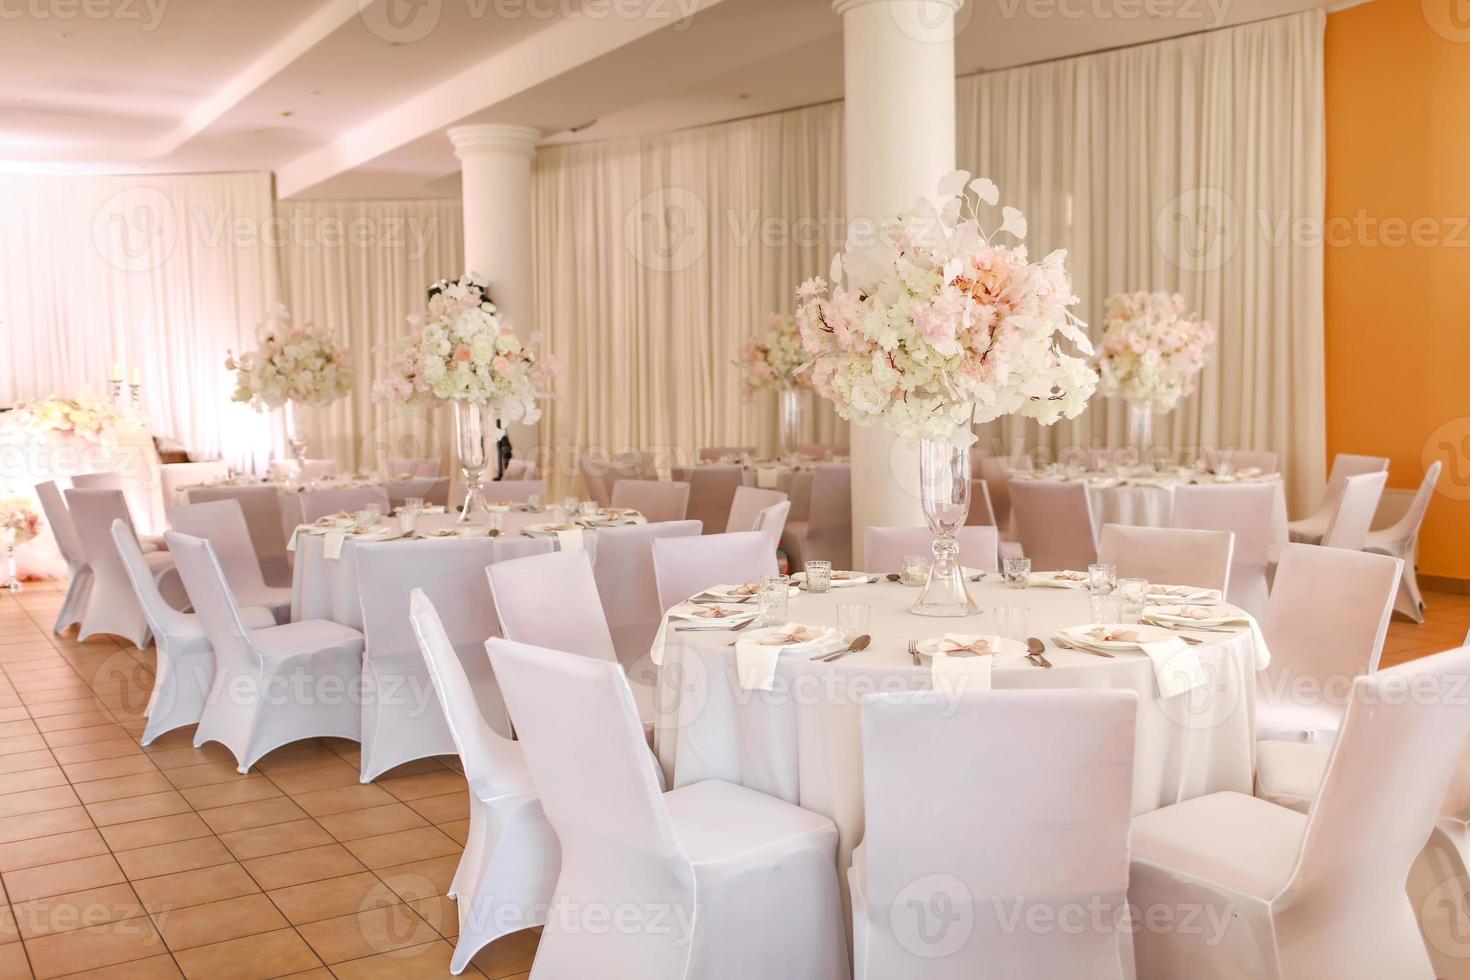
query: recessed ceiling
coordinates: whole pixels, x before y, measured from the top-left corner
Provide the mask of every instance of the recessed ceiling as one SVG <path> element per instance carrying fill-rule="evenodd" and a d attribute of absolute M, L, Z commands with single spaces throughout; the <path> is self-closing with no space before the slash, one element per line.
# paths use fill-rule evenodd
<path fill-rule="evenodd" d="M 99 5 L 28 4 L 0 33 L 0 170 L 114 172 L 272 169 L 282 196 L 331 197 L 455 196 L 458 166 L 444 130 L 460 122 L 505 122 L 539 127 L 548 142 L 567 142 L 664 131 L 841 98 L 842 85 L 841 21 L 825 0 L 190 0 L 115 0 Z M 961 75 L 1166 38 L 1327 5 L 1319 0 L 973 0 L 960 12 L 955 61 Z"/>

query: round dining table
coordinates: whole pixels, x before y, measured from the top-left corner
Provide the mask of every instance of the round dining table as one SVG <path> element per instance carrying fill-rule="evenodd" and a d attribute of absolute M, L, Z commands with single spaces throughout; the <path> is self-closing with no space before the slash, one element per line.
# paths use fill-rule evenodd
<path fill-rule="evenodd" d="M 1271 542 L 1284 544 L 1289 540 L 1287 507 L 1283 480 L 1274 475 L 1245 479 L 1207 479 L 1203 482 L 1193 476 L 1158 476 L 1119 478 L 1105 474 L 1090 474 L 1079 479 L 1086 485 L 1096 527 L 1108 524 L 1166 528 L 1172 526 L 1174 491 L 1179 486 L 1189 484 L 1210 486 L 1241 485 L 1266 482 L 1276 488 L 1271 517 Z M 1067 478 L 1060 475 L 1016 473 L 1011 476 L 1012 481 L 1064 482 Z"/>
<path fill-rule="evenodd" d="M 996 689 L 1055 688 L 1128 689 L 1139 695 L 1132 794 L 1134 813 L 1142 813 L 1217 790 L 1252 793 L 1255 673 L 1270 661 L 1255 624 L 1226 631 L 1181 630 L 1203 642 L 1189 648 L 1198 656 L 1201 684 L 1167 699 L 1159 694 L 1153 661 L 1141 652 L 1120 652 L 1109 658 L 1058 647 L 1053 638 L 1059 628 L 1089 624 L 1089 600 L 1084 588 L 1009 588 L 994 574 L 969 587 L 980 614 L 957 618 L 930 618 L 909 613 L 918 590 L 886 579 L 817 593 L 800 592 L 790 597 L 787 621 L 808 626 L 836 626 L 839 603 L 867 605 L 869 647 L 823 664 L 814 654 L 788 650 L 779 656 L 769 690 L 746 689 L 738 672 L 735 643 L 745 634 L 737 630 L 679 631 L 666 621 L 653 650 L 659 673 L 655 722 L 656 752 L 670 789 L 714 778 L 743 785 L 830 817 L 839 829 L 841 869 L 863 834 L 861 705 L 865 695 L 935 688 L 930 666 L 915 663 L 908 644 L 950 633 L 996 635 L 996 607 L 1025 607 L 1028 635 L 1043 639 L 1049 669 L 1024 658 L 994 662 L 989 685 Z M 1022 745 L 995 744 L 997 756 L 1025 751 Z"/>

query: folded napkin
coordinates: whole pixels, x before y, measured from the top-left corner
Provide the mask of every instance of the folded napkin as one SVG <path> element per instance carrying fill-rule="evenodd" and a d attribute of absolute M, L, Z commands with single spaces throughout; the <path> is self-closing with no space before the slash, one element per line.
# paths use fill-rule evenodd
<path fill-rule="evenodd" d="M 777 488 L 779 481 L 779 470 L 771 467 L 763 467 L 756 470 L 756 484 L 758 488 L 769 489 L 773 489 Z"/>
<path fill-rule="evenodd" d="M 335 528 L 327 531 L 324 537 L 324 557 L 328 560 L 336 560 L 340 559 L 343 545 L 348 533 L 346 529 Z"/>
<path fill-rule="evenodd" d="M 931 681 L 934 690 L 951 694 L 990 689 L 994 658 L 988 654 L 993 653 L 996 645 L 994 638 L 959 634 L 946 634 L 940 641 L 931 657 Z"/>
<path fill-rule="evenodd" d="M 772 689 L 777 665 L 781 653 L 791 647 L 808 643 L 823 636 L 826 631 L 817 627 L 810 627 L 795 623 L 787 623 L 764 634 L 736 641 L 737 675 L 741 689 L 768 691 Z"/>
<path fill-rule="evenodd" d="M 1197 654 L 1193 648 L 1178 637 L 1172 636 L 1156 641 L 1144 642 L 1140 630 L 1097 627 L 1082 633 L 1084 647 L 1088 640 L 1133 643 L 1149 658 L 1153 666 L 1160 697 L 1167 698 L 1190 690 L 1204 683 L 1206 679 Z"/>
<path fill-rule="evenodd" d="M 584 531 L 580 528 L 574 528 L 567 530 L 559 530 L 555 532 L 558 542 L 559 551 L 565 552 L 580 551 L 584 550 Z"/>

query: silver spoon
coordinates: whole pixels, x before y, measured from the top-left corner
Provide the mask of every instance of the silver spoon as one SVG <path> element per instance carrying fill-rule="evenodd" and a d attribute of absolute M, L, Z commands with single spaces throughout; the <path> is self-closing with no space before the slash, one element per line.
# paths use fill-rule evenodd
<path fill-rule="evenodd" d="M 865 649 L 871 644 L 871 636 L 864 634 L 857 637 L 844 649 L 819 659 L 824 663 L 834 661 L 852 652 L 857 652 Z"/>

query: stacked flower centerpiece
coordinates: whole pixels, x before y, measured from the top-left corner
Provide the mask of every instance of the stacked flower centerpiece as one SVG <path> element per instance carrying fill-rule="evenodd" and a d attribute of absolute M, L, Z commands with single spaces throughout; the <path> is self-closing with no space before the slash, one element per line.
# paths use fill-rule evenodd
<path fill-rule="evenodd" d="M 40 532 L 42 526 L 40 516 L 33 502 L 27 498 L 16 495 L 0 498 L 0 562 L 0 590 L 15 592 L 23 589 L 16 568 L 15 548 L 36 537 Z"/>
<path fill-rule="evenodd" d="M 447 402 L 454 404 L 457 450 L 468 491 L 459 518 L 465 522 L 487 505 L 482 491 L 487 469 L 501 435 L 503 420 L 534 424 L 541 415 L 538 400 L 548 397 L 557 366 L 553 357 L 539 357 L 536 334 L 524 343 L 486 297 L 486 283 L 472 272 L 455 282 L 443 280 L 431 287 L 427 311 L 407 318 L 413 333 L 392 347 L 386 375 L 374 384 L 374 401 L 415 404 Z"/>
<path fill-rule="evenodd" d="M 1123 399 L 1129 406 L 1129 444 L 1140 454 L 1150 450 L 1153 413 L 1166 414 L 1174 409 L 1181 398 L 1192 394 L 1215 340 L 1215 329 L 1196 315 L 1186 315 L 1183 295 L 1158 292 L 1136 292 L 1108 297 L 1098 362 L 1102 394 Z"/>
<path fill-rule="evenodd" d="M 772 312 L 769 317 L 767 329 L 744 345 L 737 366 L 743 371 L 743 394 L 748 399 L 764 391 L 778 392 L 779 432 L 779 450 L 782 457 L 794 453 L 800 430 L 803 392 L 812 388 L 809 373 L 797 373 L 809 358 L 804 348 L 801 332 L 794 317 Z"/>
<path fill-rule="evenodd" d="M 880 227 L 873 245 L 850 247 L 833 259 L 831 286 L 818 276 L 800 286 L 797 317 L 815 389 L 852 423 L 884 425 L 898 435 L 920 440 L 920 483 L 923 507 L 935 537 L 930 575 L 912 611 L 929 615 L 966 615 L 976 608 L 964 587 L 954 535 L 969 513 L 971 424 L 1017 414 L 1048 424 L 1081 414 L 1098 381 L 1086 359 L 1062 350 L 1063 339 L 1085 355 L 1093 354 L 1083 325 L 1067 308 L 1076 303 L 1061 250 L 1031 262 L 1024 244 L 1026 221 L 1017 209 L 1004 207 L 999 229 L 986 233 L 979 218 L 979 204 L 997 205 L 999 193 L 995 183 L 957 170 L 940 182 L 938 203 L 925 200 Z"/>
<path fill-rule="evenodd" d="M 339 342 L 332 329 L 309 322 L 295 325 L 285 305 L 279 303 L 256 331 L 257 348 L 226 360 L 227 369 L 237 372 L 233 401 L 251 404 L 259 410 L 284 409 L 288 445 L 296 464 L 295 480 L 304 482 L 307 447 L 305 407 L 327 405 L 351 392 L 353 381 L 348 348 Z"/>

